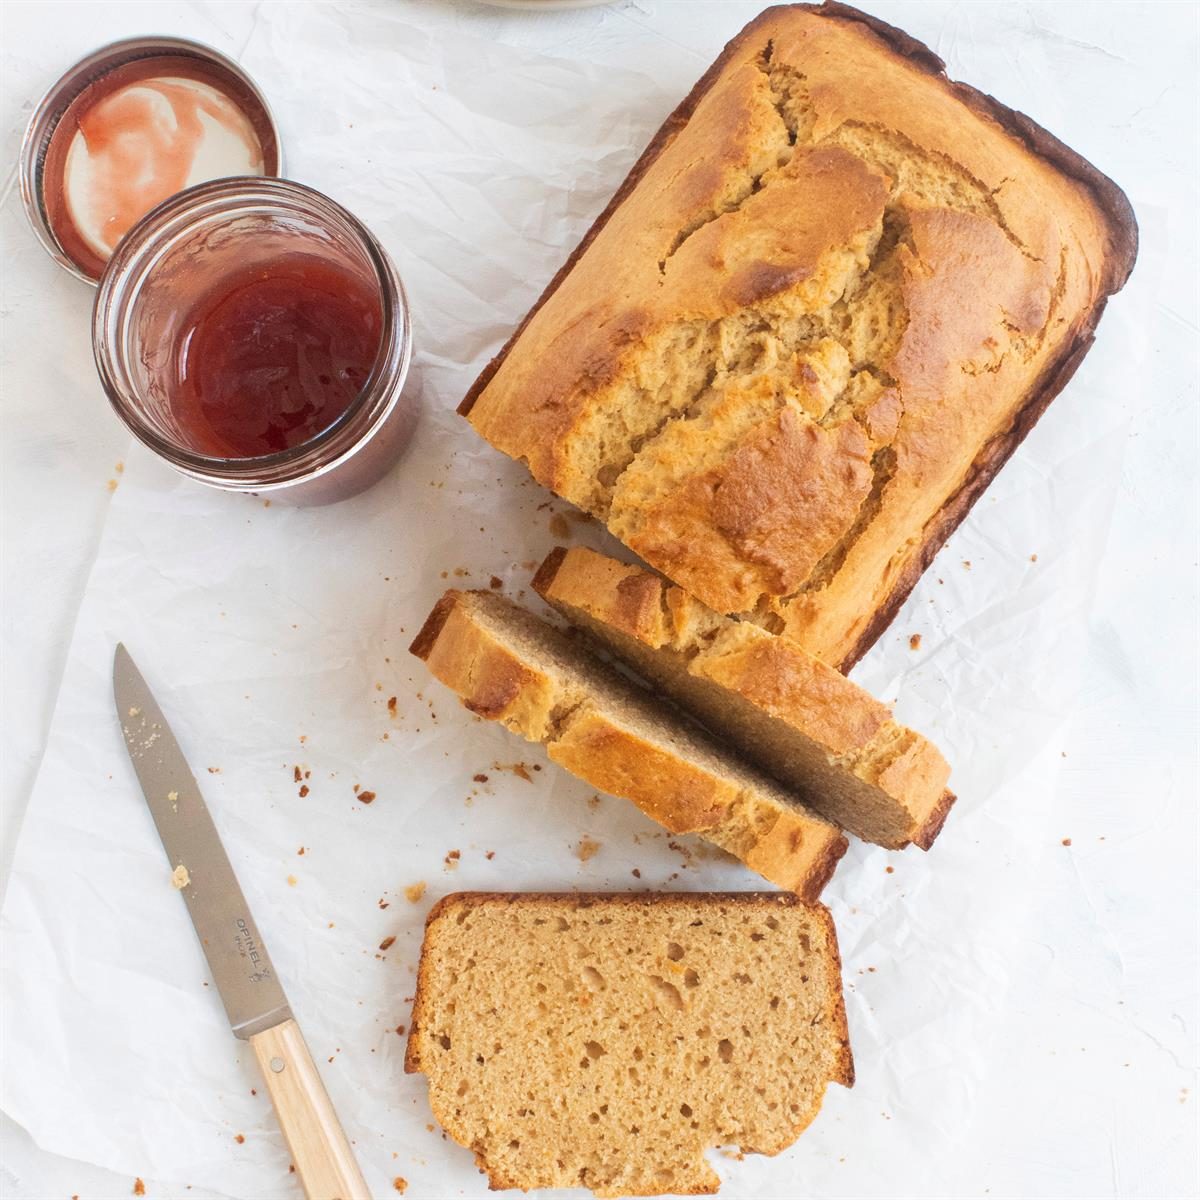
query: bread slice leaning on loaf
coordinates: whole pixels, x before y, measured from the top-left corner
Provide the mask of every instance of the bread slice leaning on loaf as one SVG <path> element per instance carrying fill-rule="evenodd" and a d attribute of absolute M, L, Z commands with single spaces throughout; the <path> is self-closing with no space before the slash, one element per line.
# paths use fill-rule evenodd
<path fill-rule="evenodd" d="M 956 797 L 945 788 L 950 768 L 934 744 L 894 721 L 888 708 L 855 684 L 790 641 L 753 624 L 723 617 L 653 572 L 580 547 L 552 551 L 536 574 L 532 585 L 548 603 L 647 678 L 752 761 L 800 792 L 811 807 L 864 840 L 895 850 L 914 843 L 927 850 L 941 828 Z"/>
<path fill-rule="evenodd" d="M 428 915 L 404 1069 L 427 1075 L 431 1109 L 451 1137 L 471 1150 L 493 1189 L 582 1187 L 610 1197 L 715 1193 L 721 1182 L 703 1155 L 711 1147 L 733 1143 L 770 1156 L 790 1146 L 818 1113 L 828 1081 L 852 1086 L 853 1075 L 835 930 L 828 910 L 784 894 L 651 893 L 602 895 L 458 894 L 445 897 Z"/>
<path fill-rule="evenodd" d="M 549 757 L 597 789 L 632 800 L 645 813 L 672 833 L 697 833 L 739 858 L 767 880 L 809 899 L 818 896 L 847 847 L 846 838 L 836 826 L 809 810 L 785 788 L 721 750 L 687 719 L 657 702 L 562 633 L 496 593 L 450 589 L 438 603 L 409 649 L 477 715 L 499 721 L 529 741 L 545 743 Z"/>

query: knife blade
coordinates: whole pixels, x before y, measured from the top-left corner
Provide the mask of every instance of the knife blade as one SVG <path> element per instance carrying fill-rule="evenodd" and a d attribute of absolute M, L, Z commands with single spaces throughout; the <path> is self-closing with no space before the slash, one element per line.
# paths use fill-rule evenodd
<path fill-rule="evenodd" d="M 198 937 L 235 1036 L 248 1041 L 253 1048 L 308 1200 L 371 1200 L 346 1136 L 322 1083 L 198 785 L 156 699 L 123 644 L 116 645 L 113 674 L 114 695 L 126 748 Z"/>

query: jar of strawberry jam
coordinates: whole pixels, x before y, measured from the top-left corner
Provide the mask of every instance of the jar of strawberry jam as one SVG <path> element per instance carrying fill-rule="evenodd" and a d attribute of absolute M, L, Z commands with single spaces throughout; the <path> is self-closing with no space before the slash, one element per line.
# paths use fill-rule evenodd
<path fill-rule="evenodd" d="M 403 389 L 412 353 L 408 303 L 394 264 L 374 236 L 350 213 L 315 189 L 277 178 L 234 177 L 201 184 L 168 198 L 133 227 L 117 245 L 100 280 L 93 318 L 93 346 L 102 383 L 118 416 L 138 438 L 182 474 L 227 490 L 267 494 L 296 503 L 320 504 L 340 500 L 370 486 L 395 462 L 412 434 L 417 409 Z"/>

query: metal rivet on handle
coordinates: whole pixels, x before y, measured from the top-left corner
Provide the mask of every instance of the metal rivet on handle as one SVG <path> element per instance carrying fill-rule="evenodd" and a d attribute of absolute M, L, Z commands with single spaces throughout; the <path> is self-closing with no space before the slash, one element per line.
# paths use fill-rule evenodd
<path fill-rule="evenodd" d="M 277 1056 L 271 1059 L 269 1063 L 270 1068 L 273 1072 L 278 1073 L 282 1072 L 285 1067 L 285 1063 L 283 1059 Z"/>

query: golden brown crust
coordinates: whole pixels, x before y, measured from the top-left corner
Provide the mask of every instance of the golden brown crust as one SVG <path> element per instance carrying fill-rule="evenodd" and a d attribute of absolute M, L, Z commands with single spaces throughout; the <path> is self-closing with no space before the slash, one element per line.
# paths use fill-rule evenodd
<path fill-rule="evenodd" d="M 509 647 L 472 619 L 464 593 L 451 589 L 441 598 L 414 643 L 414 654 L 424 659 L 434 676 L 457 692 L 464 707 L 482 717 L 501 722 L 532 740 L 542 740 L 547 734 L 553 714 L 557 691 L 553 679 L 518 659 Z"/>
<path fill-rule="evenodd" d="M 535 575 L 534 589 L 561 613 L 663 687 L 674 700 L 791 786 L 807 786 L 810 803 L 820 811 L 831 801 L 829 781 L 785 749 L 773 750 L 783 767 L 754 742 L 755 731 L 767 740 L 782 727 L 811 741 L 835 771 L 854 776 L 872 789 L 861 803 L 872 809 L 881 803 L 903 811 L 887 823 L 888 835 L 870 835 L 867 815 L 854 825 L 842 809 L 825 814 L 867 839 L 897 850 L 912 841 L 927 850 L 948 815 L 948 764 L 933 743 L 895 723 L 888 707 L 786 638 L 771 635 L 752 624 L 720 617 L 681 590 L 647 569 L 617 561 L 583 546 L 554 550 Z M 713 702 L 710 693 L 679 684 L 680 675 L 717 686 L 730 705 L 744 703 L 755 726 L 739 738 L 732 708 L 715 713 L 697 706 Z M 624 637 L 656 654 L 635 656 Z"/>
<path fill-rule="evenodd" d="M 864 413 L 875 480 L 865 498 L 861 471 L 813 490 L 831 496 L 848 486 L 844 501 L 825 503 L 816 525 L 780 510 L 787 466 L 806 472 L 786 453 L 775 485 L 749 447 L 770 437 L 767 426 L 747 440 L 746 494 L 737 495 L 738 452 L 680 485 L 647 520 L 635 500 L 631 525 L 613 531 L 722 612 L 735 611 L 753 593 L 769 598 L 790 635 L 843 671 L 878 637 L 927 563 L 1072 372 L 1088 346 L 1106 299 L 1127 277 L 1136 252 L 1136 225 L 1121 190 L 1033 122 L 966 86 L 949 82 L 937 57 L 903 33 L 843 5 L 768 9 L 735 38 L 659 132 L 609 205 L 504 350 L 483 372 L 461 408 L 501 448 L 529 461 L 537 477 L 586 506 L 596 503 L 560 465 L 573 459 L 579 379 L 590 396 L 618 381 L 625 356 L 657 336 L 663 303 L 676 313 L 707 314 L 709 300 L 679 292 L 677 267 L 687 258 L 687 279 L 696 280 L 695 260 L 720 255 L 727 276 L 722 303 L 754 305 L 808 273 L 764 259 L 739 265 L 728 257 L 740 240 L 724 236 L 752 209 L 759 229 L 773 230 L 773 202 L 784 202 L 790 162 L 757 194 L 730 204 L 730 173 L 751 167 L 737 157 L 763 130 L 752 96 L 766 72 L 798 63 L 808 71 L 817 142 L 834 134 L 853 150 L 862 129 L 887 149 L 938 164 L 952 148 L 967 165 L 961 187 L 979 213 L 955 210 L 913 211 L 902 195 L 896 209 L 909 219 L 911 244 L 894 251 L 905 300 L 921 313 L 924 268 L 945 262 L 926 308 L 944 305 L 899 348 L 889 368 L 898 373 L 907 410 L 898 433 Z M 480 411 L 479 402 L 522 338 L 552 299 L 561 309 L 563 285 L 606 228 L 630 223 L 622 207 L 689 126 L 715 149 L 696 170 L 676 174 L 674 192 L 637 193 L 642 223 L 686 215 L 682 244 L 668 247 L 661 297 L 609 310 L 593 285 L 535 387 L 513 375 L 522 421 Z M 857 60 L 828 83 L 807 45 L 827 45 L 835 56 L 852 50 L 835 29 L 855 30 Z M 975 422 L 931 424 L 921 413 L 922 395 L 940 390 L 948 393 L 940 411 L 982 411 Z M 1020 352 L 991 359 L 977 349 L 989 342 L 992 299 L 1006 316 L 1003 334 Z M 790 600 L 787 590 L 818 556 L 816 579 Z M 828 144 L 806 152 L 836 169 L 842 150 Z M 774 421 L 811 440 L 819 435 L 787 413 Z M 496 424 L 528 429 L 529 440 L 493 436 Z M 864 91 L 855 80 L 858 67 L 887 79 Z M 686 216 L 712 201 L 724 221 Z M 942 375 L 940 363 L 963 367 L 971 382 Z M 946 330 L 959 341 L 929 342 L 926 329 Z M 782 118 L 797 117 L 771 82 Z M 831 426 L 845 440 L 856 427 L 841 419 Z M 978 277 L 950 267 L 969 260 Z M 720 84 L 722 105 L 704 104 Z M 967 302 L 950 301 L 957 280 Z M 866 184 L 848 190 L 864 199 Z"/>
<path fill-rule="evenodd" d="M 896 576 L 884 601 L 862 621 L 858 634 L 836 666 L 845 674 L 854 667 L 887 629 L 922 575 L 950 536 L 964 520 L 974 504 L 1035 425 L 1051 402 L 1066 386 L 1095 340 L 1089 330 L 1057 362 L 1050 364 L 1015 417 L 1011 427 L 984 446 L 976 457 L 959 488 L 942 506 L 932 521 L 925 526 L 919 543 Z M 1104 309 L 1102 304 L 1096 313 L 1096 322 Z"/>
<path fill-rule="evenodd" d="M 766 714 L 794 726 L 822 744 L 834 755 L 843 755 L 866 746 L 892 720 L 889 708 L 787 640 L 768 635 L 733 641 L 741 630 L 731 630 L 730 645 L 724 648 L 719 657 L 702 657 L 695 662 L 697 673 L 747 700 Z"/>
<path fill-rule="evenodd" d="M 849 846 L 838 827 L 789 799 L 781 788 L 738 764 L 715 757 L 719 752 L 695 731 L 685 734 L 681 718 L 672 718 L 680 735 L 641 732 L 637 710 L 647 705 L 645 696 L 595 662 L 587 670 L 600 672 L 631 711 L 609 710 L 610 702 L 565 678 L 560 670 L 536 666 L 527 652 L 477 618 L 472 606 L 477 603 L 516 608 L 490 593 L 467 593 L 452 589 L 439 601 L 413 645 L 436 678 L 452 689 L 471 712 L 501 723 L 530 741 L 546 743 L 549 758 L 597 788 L 628 799 L 673 833 L 695 832 L 731 851 L 771 882 L 815 900 Z M 709 760 L 690 757 L 686 739 L 708 747 Z M 588 658 L 582 648 L 570 647 L 573 656 Z"/>
<path fill-rule="evenodd" d="M 855 1080 L 855 1070 L 849 1035 L 843 991 L 839 988 L 830 991 L 831 1015 L 842 1048 L 838 1064 L 838 1076 L 831 1080 L 848 1088 L 853 1087 Z M 832 959 L 832 977 L 840 981 L 842 972 L 842 964 L 836 928 L 832 914 L 828 908 L 820 906 L 818 917 L 825 924 L 827 945 Z"/>
<path fill-rule="evenodd" d="M 438 600 L 418 633 L 410 645 L 409 650 L 413 655 L 423 660 L 427 659 L 432 648 L 436 642 L 447 619 L 455 606 L 455 593 L 447 592 Z"/>
<path fill-rule="evenodd" d="M 928 851 L 942 829 L 951 809 L 957 800 L 956 794 L 947 789 L 943 794 L 940 802 L 928 818 L 924 825 L 913 837 L 913 843 L 923 850 Z"/>
<path fill-rule="evenodd" d="M 1109 295 L 1121 289 L 1132 270 L 1138 251 L 1138 229 L 1134 211 L 1123 190 L 1082 156 L 1024 114 L 965 83 L 948 80 L 945 63 L 934 51 L 902 30 L 878 18 L 836 0 L 827 0 L 819 6 L 793 5 L 797 8 L 816 7 L 822 16 L 863 25 L 897 53 L 944 86 L 972 110 L 993 121 L 1024 144 L 1030 152 L 1052 164 L 1059 171 L 1091 191 L 1108 227 L 1110 249 L 1103 259 L 1107 273 L 1101 290 Z M 759 19 L 773 10 L 767 9 Z"/>
<path fill-rule="evenodd" d="M 616 725 L 603 714 L 589 711 L 582 713 L 548 749 L 549 758 L 602 791 L 632 799 L 644 813 L 672 833 L 700 833 L 718 824 L 738 796 L 737 786 L 714 777 L 712 773 L 642 739 L 629 730 Z"/>

